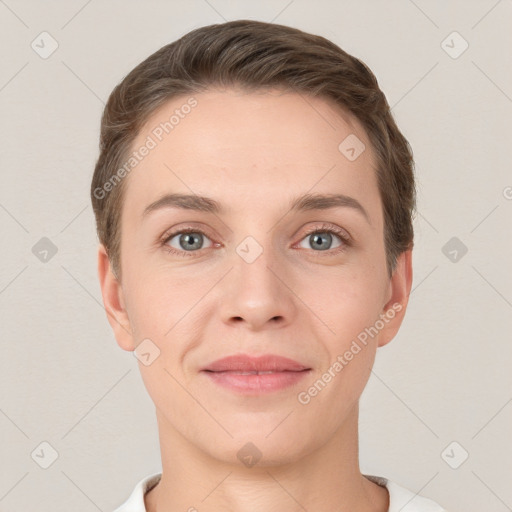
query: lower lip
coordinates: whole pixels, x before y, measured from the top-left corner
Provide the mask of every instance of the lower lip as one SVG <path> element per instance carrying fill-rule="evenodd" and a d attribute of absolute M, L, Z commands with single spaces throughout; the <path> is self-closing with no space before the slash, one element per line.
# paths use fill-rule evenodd
<path fill-rule="evenodd" d="M 287 388 L 296 384 L 306 376 L 310 374 L 310 370 L 302 371 L 287 371 L 264 374 L 253 374 L 245 375 L 232 372 L 217 372 L 203 371 L 212 381 L 221 386 L 237 392 L 248 394 L 257 394 L 273 392 Z"/>

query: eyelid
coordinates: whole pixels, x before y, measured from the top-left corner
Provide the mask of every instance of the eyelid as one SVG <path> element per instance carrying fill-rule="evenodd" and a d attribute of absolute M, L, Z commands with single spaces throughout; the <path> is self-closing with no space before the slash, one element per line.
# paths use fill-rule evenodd
<path fill-rule="evenodd" d="M 307 230 L 305 234 L 300 239 L 293 247 L 297 246 L 299 244 L 309 236 L 315 233 L 320 233 L 327 232 L 332 233 L 340 239 L 340 246 L 323 251 L 317 251 L 300 248 L 298 250 L 305 250 L 314 257 L 331 257 L 340 255 L 353 246 L 354 244 L 352 237 L 346 230 L 334 224 L 324 222 L 319 226 L 313 227 Z"/>
<path fill-rule="evenodd" d="M 211 249 L 222 245 L 214 241 L 212 236 L 208 234 L 207 230 L 200 227 L 196 227 L 192 225 L 187 225 L 181 228 L 179 227 L 168 228 L 159 239 L 159 245 L 164 247 L 170 253 L 183 256 L 192 256 L 198 253 L 201 253 L 203 248 L 196 251 L 188 251 L 177 249 L 168 245 L 169 240 L 179 235 L 186 233 L 199 233 L 208 238 L 212 242 L 212 246 L 205 249 Z M 293 247 L 301 242 L 308 236 L 315 233 L 326 232 L 334 233 L 341 241 L 342 246 L 324 251 L 311 251 L 320 255 L 324 252 L 328 255 L 336 254 L 343 251 L 348 247 L 352 245 L 353 241 L 351 235 L 344 229 L 334 224 L 324 222 L 319 226 L 315 226 L 308 229 L 306 231 L 297 243 Z"/>
<path fill-rule="evenodd" d="M 343 240 L 346 244 L 352 244 L 353 240 L 350 234 L 347 230 L 340 227 L 336 225 L 327 222 L 323 222 L 320 226 L 314 227 L 307 230 L 305 234 L 301 240 L 307 236 L 314 233 L 319 232 L 333 232 Z"/>
<path fill-rule="evenodd" d="M 159 237 L 159 241 L 163 243 L 167 242 L 171 238 L 179 234 L 185 233 L 189 232 L 200 233 L 206 236 L 211 239 L 214 238 L 209 234 L 209 230 L 199 226 L 195 226 L 193 222 L 185 225 L 181 227 L 179 226 L 174 226 L 168 229 Z"/>
<path fill-rule="evenodd" d="M 209 235 L 205 229 L 189 225 L 181 228 L 177 227 L 170 228 L 164 232 L 164 234 L 158 239 L 158 245 L 164 247 L 164 249 L 173 254 L 187 256 L 191 256 L 202 251 L 202 249 L 209 249 L 220 246 L 220 244 L 214 241 L 212 236 Z M 169 245 L 168 242 L 173 238 L 179 235 L 188 233 L 199 233 L 210 240 L 212 244 L 212 247 L 203 248 L 196 251 L 188 251 L 177 249 Z"/>

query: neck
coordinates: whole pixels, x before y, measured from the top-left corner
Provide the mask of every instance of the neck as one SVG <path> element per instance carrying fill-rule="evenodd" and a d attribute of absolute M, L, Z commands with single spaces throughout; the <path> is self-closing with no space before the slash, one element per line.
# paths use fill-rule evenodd
<path fill-rule="evenodd" d="M 179 433 L 157 412 L 162 460 L 162 476 L 160 482 L 145 496 L 146 512 L 162 512 L 172 510 L 211 512 L 221 510 L 240 512 L 251 512 L 255 510 L 301 512 L 340 511 L 349 510 L 353 512 L 388 512 L 389 496 L 387 490 L 370 481 L 361 474 L 358 462 L 358 410 L 357 405 L 344 423 L 326 444 L 300 457 L 286 460 L 272 460 L 264 457 L 255 465 L 251 467 L 217 459 L 194 446 Z"/>

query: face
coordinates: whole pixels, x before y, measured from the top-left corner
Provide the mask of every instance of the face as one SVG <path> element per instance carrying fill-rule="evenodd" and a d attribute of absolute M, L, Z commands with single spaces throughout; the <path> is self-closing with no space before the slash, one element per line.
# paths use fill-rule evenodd
<path fill-rule="evenodd" d="M 393 278 L 387 276 L 382 211 L 370 141 L 358 121 L 322 100 L 280 91 L 249 93 L 231 90 L 213 90 L 194 95 L 194 108 L 184 108 L 189 96 L 171 100 L 151 117 L 133 144 L 134 150 L 153 140 L 155 145 L 127 177 L 121 223 L 121 283 L 112 278 L 104 251 L 100 247 L 99 264 L 103 296 L 119 345 L 127 351 L 142 347 L 149 356 L 138 364 L 146 387 L 155 405 L 160 429 L 193 445 L 218 460 L 236 462 L 237 451 L 249 441 L 262 453 L 262 463 L 283 463 L 312 452 L 340 432 L 345 421 L 356 412 L 357 403 L 370 374 L 376 349 L 394 337 L 402 319 L 410 286 L 410 254 L 403 253 Z M 299 363 L 303 370 L 274 367 L 274 373 L 260 376 L 210 370 L 217 359 L 239 354 L 251 356 L 272 355 L 285 357 Z M 169 134 L 161 127 L 179 109 Z M 189 195 L 188 199 L 165 198 L 171 194 Z"/>

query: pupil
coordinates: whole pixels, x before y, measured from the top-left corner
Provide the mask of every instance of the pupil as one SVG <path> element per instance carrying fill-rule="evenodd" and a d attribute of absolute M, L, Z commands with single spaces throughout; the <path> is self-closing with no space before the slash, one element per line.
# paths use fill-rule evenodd
<path fill-rule="evenodd" d="M 325 233 L 324 235 L 317 234 L 313 235 L 314 237 L 314 244 L 317 244 L 317 247 L 321 249 L 322 250 L 324 250 L 328 247 L 321 247 L 322 239 L 323 238 L 327 240 L 327 246 L 331 236 L 329 233 Z"/>
<path fill-rule="evenodd" d="M 200 248 L 200 242 L 196 243 L 199 238 L 199 237 L 192 234 L 186 234 L 181 237 L 185 244 L 188 248 L 192 248 L 192 247 L 196 248 Z M 197 247 L 193 247 L 195 246 L 194 245 L 199 246 Z"/>

